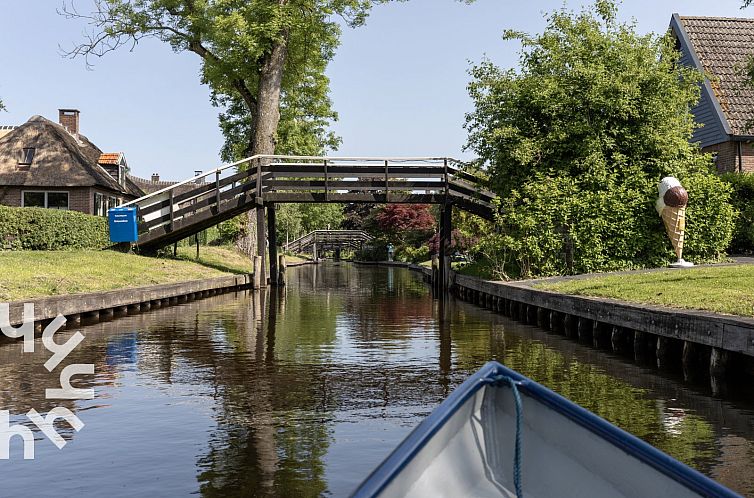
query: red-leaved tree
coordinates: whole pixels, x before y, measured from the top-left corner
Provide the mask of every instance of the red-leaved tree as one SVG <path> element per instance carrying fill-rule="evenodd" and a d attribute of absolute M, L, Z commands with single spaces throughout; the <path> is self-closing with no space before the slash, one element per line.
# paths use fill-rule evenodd
<path fill-rule="evenodd" d="M 375 218 L 381 231 L 402 244 L 420 244 L 427 240 L 435 231 L 436 220 L 431 211 L 429 205 L 423 204 L 388 204 L 381 208 Z"/>

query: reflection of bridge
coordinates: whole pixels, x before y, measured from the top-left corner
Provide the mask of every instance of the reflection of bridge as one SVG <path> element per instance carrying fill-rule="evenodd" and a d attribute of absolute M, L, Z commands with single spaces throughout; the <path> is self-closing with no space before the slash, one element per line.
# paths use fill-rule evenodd
<path fill-rule="evenodd" d="M 344 248 L 360 249 L 364 243 L 374 238 L 362 230 L 315 230 L 295 240 L 283 245 L 283 249 L 295 253 L 311 253 L 316 261 L 319 251 L 337 250 Z"/>
<path fill-rule="evenodd" d="M 138 245 L 143 250 L 150 251 L 171 244 L 251 209 L 256 209 L 258 251 L 262 261 L 266 261 L 267 233 L 275 234 L 275 203 L 408 203 L 441 204 L 440 253 L 440 280 L 447 282 L 447 256 L 452 228 L 452 205 L 492 220 L 494 194 L 484 189 L 482 179 L 463 170 L 463 164 L 450 158 L 341 158 L 298 156 L 254 156 L 199 175 L 126 204 L 138 207 L 140 221 Z M 274 284 L 277 278 L 277 246 L 270 243 L 270 276 Z M 261 281 L 266 282 L 266 270 L 262 264 Z"/>

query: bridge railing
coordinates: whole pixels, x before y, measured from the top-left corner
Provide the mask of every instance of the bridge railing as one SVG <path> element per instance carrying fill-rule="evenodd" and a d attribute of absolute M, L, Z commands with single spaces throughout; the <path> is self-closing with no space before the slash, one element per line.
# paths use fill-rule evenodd
<path fill-rule="evenodd" d="M 222 166 L 195 176 L 167 187 L 125 204 L 124 206 L 137 206 L 140 222 L 140 231 L 150 231 L 157 228 L 172 225 L 183 220 L 184 218 L 220 205 L 224 201 L 228 201 L 245 194 L 256 192 L 256 171 L 248 168 L 255 158 L 248 158 L 240 161 Z"/>
<path fill-rule="evenodd" d="M 283 245 L 283 250 L 295 252 L 304 252 L 314 244 L 335 244 L 348 245 L 355 248 L 359 243 L 372 240 L 374 238 L 366 232 L 361 230 L 315 230 Z"/>

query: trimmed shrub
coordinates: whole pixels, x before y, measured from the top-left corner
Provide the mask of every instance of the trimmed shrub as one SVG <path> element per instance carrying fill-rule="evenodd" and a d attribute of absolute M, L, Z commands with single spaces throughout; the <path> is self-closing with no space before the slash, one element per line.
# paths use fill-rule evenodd
<path fill-rule="evenodd" d="M 110 246 L 107 218 L 94 216 L 72 211 L 68 211 L 39 208 L 20 208 L 0 206 L 0 249 L 21 250 L 101 249 Z"/>
<path fill-rule="evenodd" d="M 750 173 L 739 174 L 739 173 L 722 174 L 722 179 L 732 187 L 731 203 L 738 212 L 735 229 L 729 252 L 749 254 L 754 253 L 754 174 Z"/>

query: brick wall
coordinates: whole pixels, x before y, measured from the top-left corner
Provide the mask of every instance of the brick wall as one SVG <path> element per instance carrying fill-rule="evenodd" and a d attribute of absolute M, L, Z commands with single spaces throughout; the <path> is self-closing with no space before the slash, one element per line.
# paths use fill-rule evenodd
<path fill-rule="evenodd" d="M 21 189 L 13 187 L 0 187 L 0 204 L 7 206 L 15 207 L 19 207 L 21 204 Z"/>
<path fill-rule="evenodd" d="M 702 151 L 712 153 L 717 152 L 717 168 L 719 172 L 739 172 L 738 142 L 730 141 L 703 148 Z M 754 173 L 754 144 L 751 143 L 741 142 L 741 169 L 745 172 L 749 172 Z"/>
<path fill-rule="evenodd" d="M 81 212 L 88 214 L 92 214 L 93 197 L 93 189 L 88 187 L 53 188 L 49 189 L 34 187 L 25 188 L 19 187 L 0 187 L 0 204 L 13 207 L 20 207 L 22 191 L 28 190 L 33 191 L 44 191 L 69 192 L 69 209 Z"/>

